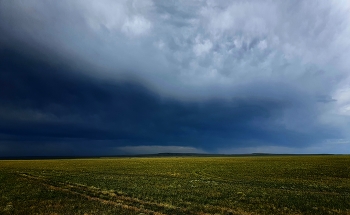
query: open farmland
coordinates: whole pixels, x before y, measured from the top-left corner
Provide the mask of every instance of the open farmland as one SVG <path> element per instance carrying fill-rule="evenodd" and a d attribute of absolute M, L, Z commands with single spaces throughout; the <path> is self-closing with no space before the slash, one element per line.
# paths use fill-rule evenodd
<path fill-rule="evenodd" d="M 0 214 L 180 214 L 350 214 L 350 156 L 258 156 L 254 157 L 188 157 L 85 159 L 39 160 L 26 160 L 0 161 Z"/>

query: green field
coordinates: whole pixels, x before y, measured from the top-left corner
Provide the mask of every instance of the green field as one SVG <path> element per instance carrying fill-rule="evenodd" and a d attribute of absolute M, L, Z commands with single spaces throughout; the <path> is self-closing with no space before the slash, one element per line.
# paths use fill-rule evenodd
<path fill-rule="evenodd" d="M 0 214 L 350 214 L 350 156 L 258 156 L 254 157 L 175 157 L 153 158 L 70 159 L 54 160 L 26 160 L 0 161 Z"/>

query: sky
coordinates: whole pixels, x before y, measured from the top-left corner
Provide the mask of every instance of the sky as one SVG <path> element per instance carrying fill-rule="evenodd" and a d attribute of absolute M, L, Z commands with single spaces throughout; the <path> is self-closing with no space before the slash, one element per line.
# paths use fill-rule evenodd
<path fill-rule="evenodd" d="M 215 153 L 226 154 L 249 153 L 327 153 L 350 154 L 350 12 L 350 2 L 346 0 L 297 1 L 293 0 L 278 1 L 260 0 L 235 1 L 219 0 L 166 1 L 156 0 L 63 0 L 59 1 L 49 0 L 0 0 L 0 156 L 89 156 L 156 153 Z"/>

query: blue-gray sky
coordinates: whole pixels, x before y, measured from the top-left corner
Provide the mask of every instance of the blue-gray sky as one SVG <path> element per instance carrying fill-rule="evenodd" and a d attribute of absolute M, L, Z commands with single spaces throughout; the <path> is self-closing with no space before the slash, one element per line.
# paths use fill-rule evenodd
<path fill-rule="evenodd" d="M 169 152 L 238 153 L 264 152 L 275 153 L 350 153 L 350 5 L 349 1 L 294 1 L 222 1 L 200 0 L 192 1 L 74 0 L 48 1 L 36 0 L 0 0 L 0 156 L 43 155 L 102 155 Z"/>

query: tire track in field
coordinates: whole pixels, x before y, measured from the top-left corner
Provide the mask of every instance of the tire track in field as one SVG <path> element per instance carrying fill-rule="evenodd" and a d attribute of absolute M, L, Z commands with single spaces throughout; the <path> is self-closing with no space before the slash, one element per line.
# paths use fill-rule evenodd
<path fill-rule="evenodd" d="M 165 215 L 165 213 L 160 212 L 153 210 L 145 208 L 148 207 L 152 207 L 162 211 L 166 211 L 170 214 L 210 215 L 213 213 L 209 213 L 202 211 L 198 212 L 194 212 L 189 210 L 185 208 L 178 207 L 168 204 L 151 202 L 116 194 L 112 192 L 107 192 L 102 190 L 98 188 L 92 188 L 85 185 L 71 183 L 55 182 L 40 176 L 36 176 L 26 173 L 19 173 L 19 175 L 27 179 L 34 180 L 39 182 L 48 188 L 52 190 L 67 192 L 72 194 L 81 196 L 87 199 L 92 201 L 96 201 L 100 202 L 104 204 L 108 204 L 137 212 L 142 213 L 157 215 Z M 253 214 L 244 211 L 238 210 L 234 210 L 227 208 L 217 206 L 209 205 L 204 205 L 208 209 L 214 209 L 221 212 L 225 214 L 233 214 L 231 215 L 246 214 L 244 215 Z M 104 195 L 105 198 L 101 198 L 100 195 Z"/>
<path fill-rule="evenodd" d="M 211 215 L 211 213 L 201 212 L 192 212 L 185 208 L 178 207 L 168 204 L 158 203 L 140 200 L 140 199 L 119 195 L 114 194 L 116 193 L 107 193 L 102 191 L 98 188 L 92 188 L 84 185 L 71 183 L 67 183 L 52 181 L 41 176 L 36 176 L 26 173 L 19 173 L 19 175 L 27 179 L 38 181 L 45 186 L 50 189 L 69 193 L 80 196 L 92 201 L 97 201 L 102 203 L 120 207 L 124 209 L 131 210 L 135 212 L 148 214 L 159 215 L 167 215 L 164 213 L 153 210 L 145 208 L 147 207 L 151 207 L 166 211 L 170 214 L 181 214 L 204 215 Z M 231 214 L 247 214 L 240 212 L 235 212 Z M 104 198 L 98 197 L 96 196 L 105 195 Z M 211 205 L 211 208 L 219 209 L 216 207 Z M 230 209 L 224 209 L 226 211 L 233 211 Z M 135 206 L 136 203 L 139 207 Z"/>
<path fill-rule="evenodd" d="M 134 198 L 122 196 L 112 195 L 112 199 L 108 199 L 97 197 L 104 193 L 96 188 L 97 189 L 92 189 L 87 186 L 80 185 L 76 185 L 71 183 L 53 182 L 49 180 L 42 177 L 35 176 L 25 173 L 18 174 L 27 179 L 38 181 L 42 184 L 48 188 L 52 190 L 61 191 L 69 193 L 80 196 L 92 201 L 97 201 L 102 203 L 120 207 L 124 209 L 131 210 L 136 212 L 149 214 L 160 215 L 166 215 L 163 213 L 152 210 L 144 208 L 141 205 L 147 204 L 165 208 L 167 206 L 157 203 L 147 202 Z M 139 204 L 139 207 L 131 204 L 130 203 Z M 128 202 L 128 204 L 124 202 Z"/>

